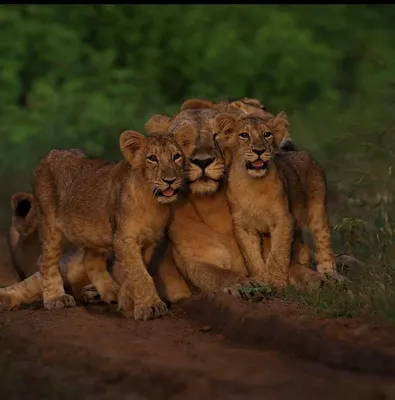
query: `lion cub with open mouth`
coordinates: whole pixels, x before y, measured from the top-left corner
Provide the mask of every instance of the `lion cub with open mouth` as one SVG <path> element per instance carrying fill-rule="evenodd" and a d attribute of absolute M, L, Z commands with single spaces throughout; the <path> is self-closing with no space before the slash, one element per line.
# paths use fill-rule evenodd
<path fill-rule="evenodd" d="M 294 233 L 300 233 L 302 225 L 310 228 L 315 238 L 317 272 L 323 274 L 341 279 L 336 271 L 326 208 L 326 183 L 324 172 L 305 151 L 289 152 L 278 152 L 279 146 L 288 127 L 288 117 L 283 112 L 269 120 L 256 117 L 237 117 L 227 113 L 222 113 L 216 116 L 215 120 L 217 139 L 226 153 L 230 164 L 228 194 L 233 216 L 235 233 L 244 254 L 250 273 L 257 278 L 281 288 L 288 284 L 291 251 L 295 253 L 302 252 L 300 240 L 294 242 Z M 263 258 L 261 246 L 262 235 L 271 235 L 271 249 L 265 262 Z"/>
<path fill-rule="evenodd" d="M 99 292 L 102 299 L 107 302 L 118 300 L 118 308 L 127 317 L 133 316 L 137 320 L 147 320 L 165 315 L 169 311 L 159 297 L 153 281 L 146 268 L 155 247 L 170 219 L 171 205 L 176 200 L 183 181 L 184 158 L 180 144 L 186 141 L 182 136 L 158 135 L 147 137 L 133 131 L 124 131 L 120 137 L 120 147 L 125 159 L 115 162 L 89 158 L 79 150 L 51 150 L 40 162 L 33 172 L 33 188 L 38 207 L 38 221 L 42 244 L 42 253 L 39 261 L 44 304 L 45 309 L 69 307 L 75 306 L 75 298 L 65 293 L 59 269 L 62 236 L 83 249 L 83 262 L 88 276 Z M 122 278 L 120 292 L 106 269 L 106 254 L 114 251 Z"/>

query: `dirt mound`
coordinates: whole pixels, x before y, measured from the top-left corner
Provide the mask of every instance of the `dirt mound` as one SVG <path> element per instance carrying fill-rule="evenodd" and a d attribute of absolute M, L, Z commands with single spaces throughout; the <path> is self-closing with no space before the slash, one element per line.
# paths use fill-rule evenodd
<path fill-rule="evenodd" d="M 210 296 L 204 295 L 189 300 L 183 304 L 183 308 L 186 312 L 185 316 L 201 324 L 210 325 L 214 332 L 222 333 L 227 338 L 235 343 L 262 348 L 280 350 L 293 355 L 335 367 L 370 373 L 376 373 L 395 377 L 395 325 L 374 325 L 355 319 L 317 317 L 311 309 L 294 303 L 273 299 L 265 302 L 249 304 L 225 295 Z"/>
<path fill-rule="evenodd" d="M 297 320 L 302 331 L 314 323 L 314 316 L 302 318 L 303 312 L 286 304 L 244 304 L 236 300 L 220 296 L 216 298 L 197 297 L 174 308 L 171 315 L 162 319 L 145 322 L 137 322 L 124 319 L 116 313 L 115 306 L 94 306 L 50 311 L 27 309 L 0 314 L 0 398 L 19 399 L 29 394 L 29 399 L 55 398 L 60 399 L 180 399 L 262 399 L 335 399 L 395 399 L 394 379 L 333 369 L 316 362 L 311 362 L 286 355 L 293 346 L 282 347 L 284 351 L 275 350 L 291 333 L 291 326 L 297 327 Z M 269 318 L 276 313 L 291 323 L 281 326 L 275 318 Z M 246 317 L 242 318 L 244 307 L 248 307 Z M 324 333 L 329 335 L 332 328 L 327 326 Z M 271 338 L 271 346 L 262 343 Z M 300 339 L 294 341 L 294 346 L 300 346 Z M 240 328 L 236 322 L 237 318 L 242 324 Z M 263 307 L 267 314 L 262 315 Z"/>

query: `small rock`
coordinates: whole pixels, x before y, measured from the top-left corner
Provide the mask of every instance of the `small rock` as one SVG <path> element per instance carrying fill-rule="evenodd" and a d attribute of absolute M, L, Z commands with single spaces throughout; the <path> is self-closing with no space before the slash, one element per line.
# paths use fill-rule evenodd
<path fill-rule="evenodd" d="M 212 327 L 210 325 L 206 325 L 206 326 L 201 327 L 199 330 L 203 332 L 208 332 L 212 330 Z"/>

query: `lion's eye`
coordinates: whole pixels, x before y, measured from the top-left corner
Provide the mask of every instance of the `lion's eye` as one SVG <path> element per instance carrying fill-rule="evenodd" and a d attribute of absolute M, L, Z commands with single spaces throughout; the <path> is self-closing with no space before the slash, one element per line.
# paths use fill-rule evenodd
<path fill-rule="evenodd" d="M 272 136 L 273 136 L 272 132 L 266 131 L 268 132 L 264 132 L 264 138 L 266 138 L 266 139 L 271 137 Z"/>
<path fill-rule="evenodd" d="M 180 153 L 176 153 L 173 157 L 174 162 L 175 161 L 178 160 L 181 156 L 181 154 Z"/>
<path fill-rule="evenodd" d="M 239 138 L 240 137 L 244 139 L 248 139 L 249 138 L 249 134 L 247 132 L 243 132 L 239 134 Z"/>
<path fill-rule="evenodd" d="M 158 162 L 158 160 L 156 156 L 154 155 L 150 155 L 146 158 L 151 162 L 156 162 L 154 163 Z"/>
<path fill-rule="evenodd" d="M 218 134 L 219 133 L 214 133 L 213 136 L 214 141 L 217 140 Z"/>

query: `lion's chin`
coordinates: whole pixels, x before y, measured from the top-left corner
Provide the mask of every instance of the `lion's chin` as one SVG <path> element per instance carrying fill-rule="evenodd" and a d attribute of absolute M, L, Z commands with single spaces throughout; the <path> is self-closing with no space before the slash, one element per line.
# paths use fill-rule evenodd
<path fill-rule="evenodd" d="M 197 194 L 206 195 L 213 194 L 218 191 L 219 186 L 219 182 L 209 179 L 205 178 L 204 180 L 202 179 L 197 180 L 191 183 L 190 184 L 190 189 L 193 194 Z"/>
<path fill-rule="evenodd" d="M 160 204 L 168 204 L 176 201 L 178 197 L 177 193 L 172 196 L 166 197 L 157 197 L 157 202 Z"/>
<path fill-rule="evenodd" d="M 261 178 L 265 176 L 267 174 L 268 170 L 266 169 L 261 169 L 257 170 L 253 169 L 247 169 L 248 174 L 252 177 L 255 178 Z"/>
<path fill-rule="evenodd" d="M 157 190 L 156 191 L 156 198 L 159 204 L 168 204 L 173 202 L 177 200 L 178 196 L 178 189 L 169 188 L 163 191 Z"/>

